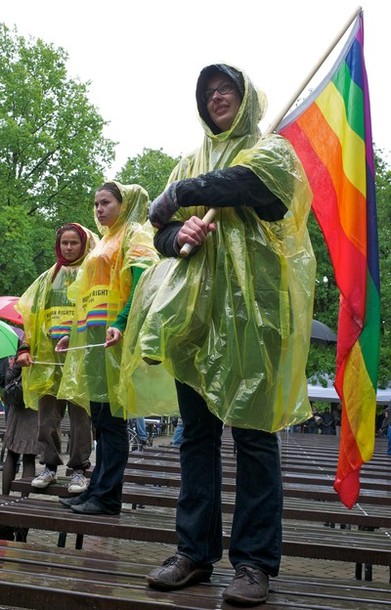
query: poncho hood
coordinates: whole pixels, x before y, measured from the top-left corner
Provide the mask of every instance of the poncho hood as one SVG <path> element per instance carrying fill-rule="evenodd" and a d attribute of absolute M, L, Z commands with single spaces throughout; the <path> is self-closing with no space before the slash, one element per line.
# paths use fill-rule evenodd
<path fill-rule="evenodd" d="M 258 129 L 258 123 L 264 115 L 267 107 L 267 100 L 265 94 L 261 91 L 257 91 L 245 73 L 232 66 L 220 63 L 216 63 L 203 68 L 198 78 L 196 89 L 196 98 L 199 115 L 207 135 L 217 135 L 222 133 L 220 128 L 216 126 L 209 116 L 204 96 L 208 80 L 217 73 L 221 73 L 229 78 L 233 81 L 239 92 L 242 101 L 241 106 L 233 124 L 230 129 L 224 133 L 237 136 L 251 133 L 255 133 Z"/>
<path fill-rule="evenodd" d="M 78 232 L 85 233 L 86 239 L 83 254 L 77 261 L 70 265 L 56 264 L 41 274 L 27 289 L 20 298 L 16 307 L 23 317 L 25 337 L 30 346 L 30 352 L 34 362 L 33 366 L 23 368 L 22 375 L 24 400 L 28 407 L 37 410 L 39 405 L 39 399 L 46 395 L 56 396 L 61 380 L 64 355 L 55 351 L 56 342 L 71 331 L 74 313 L 74 305 L 68 298 L 67 292 L 69 285 L 73 283 L 84 259 L 99 245 L 99 237 L 87 228 L 75 223 L 71 223 L 65 226 L 78 227 Z"/>
<path fill-rule="evenodd" d="M 95 223 L 101 235 L 112 235 L 118 232 L 125 224 L 136 223 L 142 225 L 146 222 L 148 213 L 148 195 L 144 189 L 138 185 L 124 185 L 117 181 L 112 180 L 110 182 L 116 185 L 120 191 L 122 196 L 121 209 L 120 213 L 115 223 L 110 228 L 102 225 L 95 216 Z M 138 192 L 140 196 L 136 196 Z"/>
<path fill-rule="evenodd" d="M 89 252 L 97 245 L 99 238 L 96 234 L 78 223 L 67 223 L 58 229 L 54 248 L 57 261 L 53 272 L 52 279 L 53 280 L 62 266 L 79 267 Z M 61 239 L 63 232 L 70 230 L 75 232 L 80 236 L 82 246 L 80 255 L 77 260 L 70 262 L 62 255 L 61 248 Z"/>

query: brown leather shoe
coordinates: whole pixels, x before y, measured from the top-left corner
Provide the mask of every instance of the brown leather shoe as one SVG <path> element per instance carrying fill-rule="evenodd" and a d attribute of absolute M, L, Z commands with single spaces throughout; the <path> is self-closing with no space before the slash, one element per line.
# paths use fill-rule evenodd
<path fill-rule="evenodd" d="M 182 555 L 177 554 L 167 559 L 166 559 L 160 567 L 154 569 L 146 578 L 149 585 L 153 588 L 169 591 L 182 588 L 186 586 L 204 581 L 209 579 L 213 571 L 213 564 L 197 564 L 190 559 Z"/>
<path fill-rule="evenodd" d="M 242 565 L 236 569 L 235 576 L 230 584 L 223 593 L 224 600 L 229 603 L 245 606 L 255 605 L 267 601 L 269 590 L 269 579 L 268 575 L 258 569 Z"/>

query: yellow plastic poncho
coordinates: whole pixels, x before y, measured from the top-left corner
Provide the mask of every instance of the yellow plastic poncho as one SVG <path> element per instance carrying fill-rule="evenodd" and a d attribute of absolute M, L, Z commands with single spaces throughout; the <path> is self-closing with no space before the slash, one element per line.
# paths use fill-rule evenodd
<path fill-rule="evenodd" d="M 123 185 L 116 183 L 122 195 L 121 213 L 112 228 L 104 227 L 96 221 L 99 230 L 103 236 L 97 247 L 85 260 L 79 271 L 75 281 L 68 290 L 68 297 L 75 302 L 75 317 L 70 337 L 69 347 L 63 373 L 63 377 L 58 394 L 59 398 L 65 398 L 82 406 L 90 413 L 90 401 L 110 403 L 112 416 L 127 418 L 127 404 L 123 407 L 118 403 L 117 394 L 122 345 L 121 341 L 116 345 L 107 349 L 102 346 L 106 338 L 106 330 L 115 320 L 118 314 L 124 307 L 129 297 L 132 283 L 131 266 L 146 268 L 158 260 L 158 255 L 153 246 L 153 230 L 147 218 L 148 195 L 144 189 L 137 185 Z"/>
<path fill-rule="evenodd" d="M 82 230 L 87 234 L 87 240 L 83 254 L 78 260 L 67 266 L 61 266 L 55 275 L 56 265 L 41 274 L 31 285 L 20 298 L 16 307 L 23 317 L 25 338 L 30 347 L 30 352 L 34 365 L 22 368 L 22 377 L 24 401 L 27 406 L 37 410 L 39 399 L 45 395 L 56 396 L 62 376 L 62 372 L 65 355 L 54 351 L 57 341 L 70 330 L 73 321 L 74 311 L 74 304 L 67 298 L 67 289 L 74 281 L 81 264 L 87 255 L 99 242 L 98 236 L 87 228 L 79 225 Z"/>
<path fill-rule="evenodd" d="M 245 82 L 244 98 L 231 129 L 216 136 L 202 120 L 205 136 L 201 148 L 182 160 L 172 174 L 169 182 L 197 176 L 211 170 L 240 164 L 251 169 L 284 203 L 289 210 L 282 221 L 262 222 L 252 208 L 220 208 L 216 216 L 217 231 L 209 234 L 204 246 L 188 258 L 168 258 L 143 274 L 133 303 L 135 314 L 125 334 L 121 394 L 124 401 L 132 390 L 129 380 L 137 376 L 140 359 L 147 358 L 158 360 L 178 380 L 188 384 L 203 396 L 210 410 L 227 425 L 275 431 L 308 418 L 310 413 L 305 370 L 310 338 L 315 280 L 315 261 L 306 225 L 311 203 L 311 191 L 301 165 L 290 143 L 278 135 L 260 136 L 258 125 L 266 100 L 243 74 Z M 184 221 L 193 215 L 204 216 L 206 207 L 180 208 L 172 220 Z M 173 406 L 166 404 L 166 415 Z"/>

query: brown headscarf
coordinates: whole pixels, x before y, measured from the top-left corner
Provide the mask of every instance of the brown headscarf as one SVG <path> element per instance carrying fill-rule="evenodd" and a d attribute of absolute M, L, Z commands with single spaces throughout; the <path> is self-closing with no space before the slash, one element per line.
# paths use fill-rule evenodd
<path fill-rule="evenodd" d="M 52 278 L 52 283 L 59 270 L 62 266 L 67 266 L 78 265 L 84 258 L 88 252 L 88 235 L 85 229 L 79 223 L 67 223 L 59 228 L 56 233 L 55 250 L 57 260 Z M 74 231 L 80 236 L 81 242 L 81 255 L 77 260 L 70 262 L 62 256 L 60 244 L 61 237 L 65 231 Z"/>

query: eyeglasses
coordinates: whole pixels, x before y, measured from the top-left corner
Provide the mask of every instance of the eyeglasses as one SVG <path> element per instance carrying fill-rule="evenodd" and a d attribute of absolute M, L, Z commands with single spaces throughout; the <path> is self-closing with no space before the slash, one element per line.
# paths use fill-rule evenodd
<path fill-rule="evenodd" d="M 216 91 L 220 94 L 224 96 L 234 91 L 236 87 L 232 82 L 227 81 L 221 83 L 215 88 L 210 88 L 205 91 L 203 95 L 203 99 L 205 103 L 209 103 L 212 99 Z"/>

